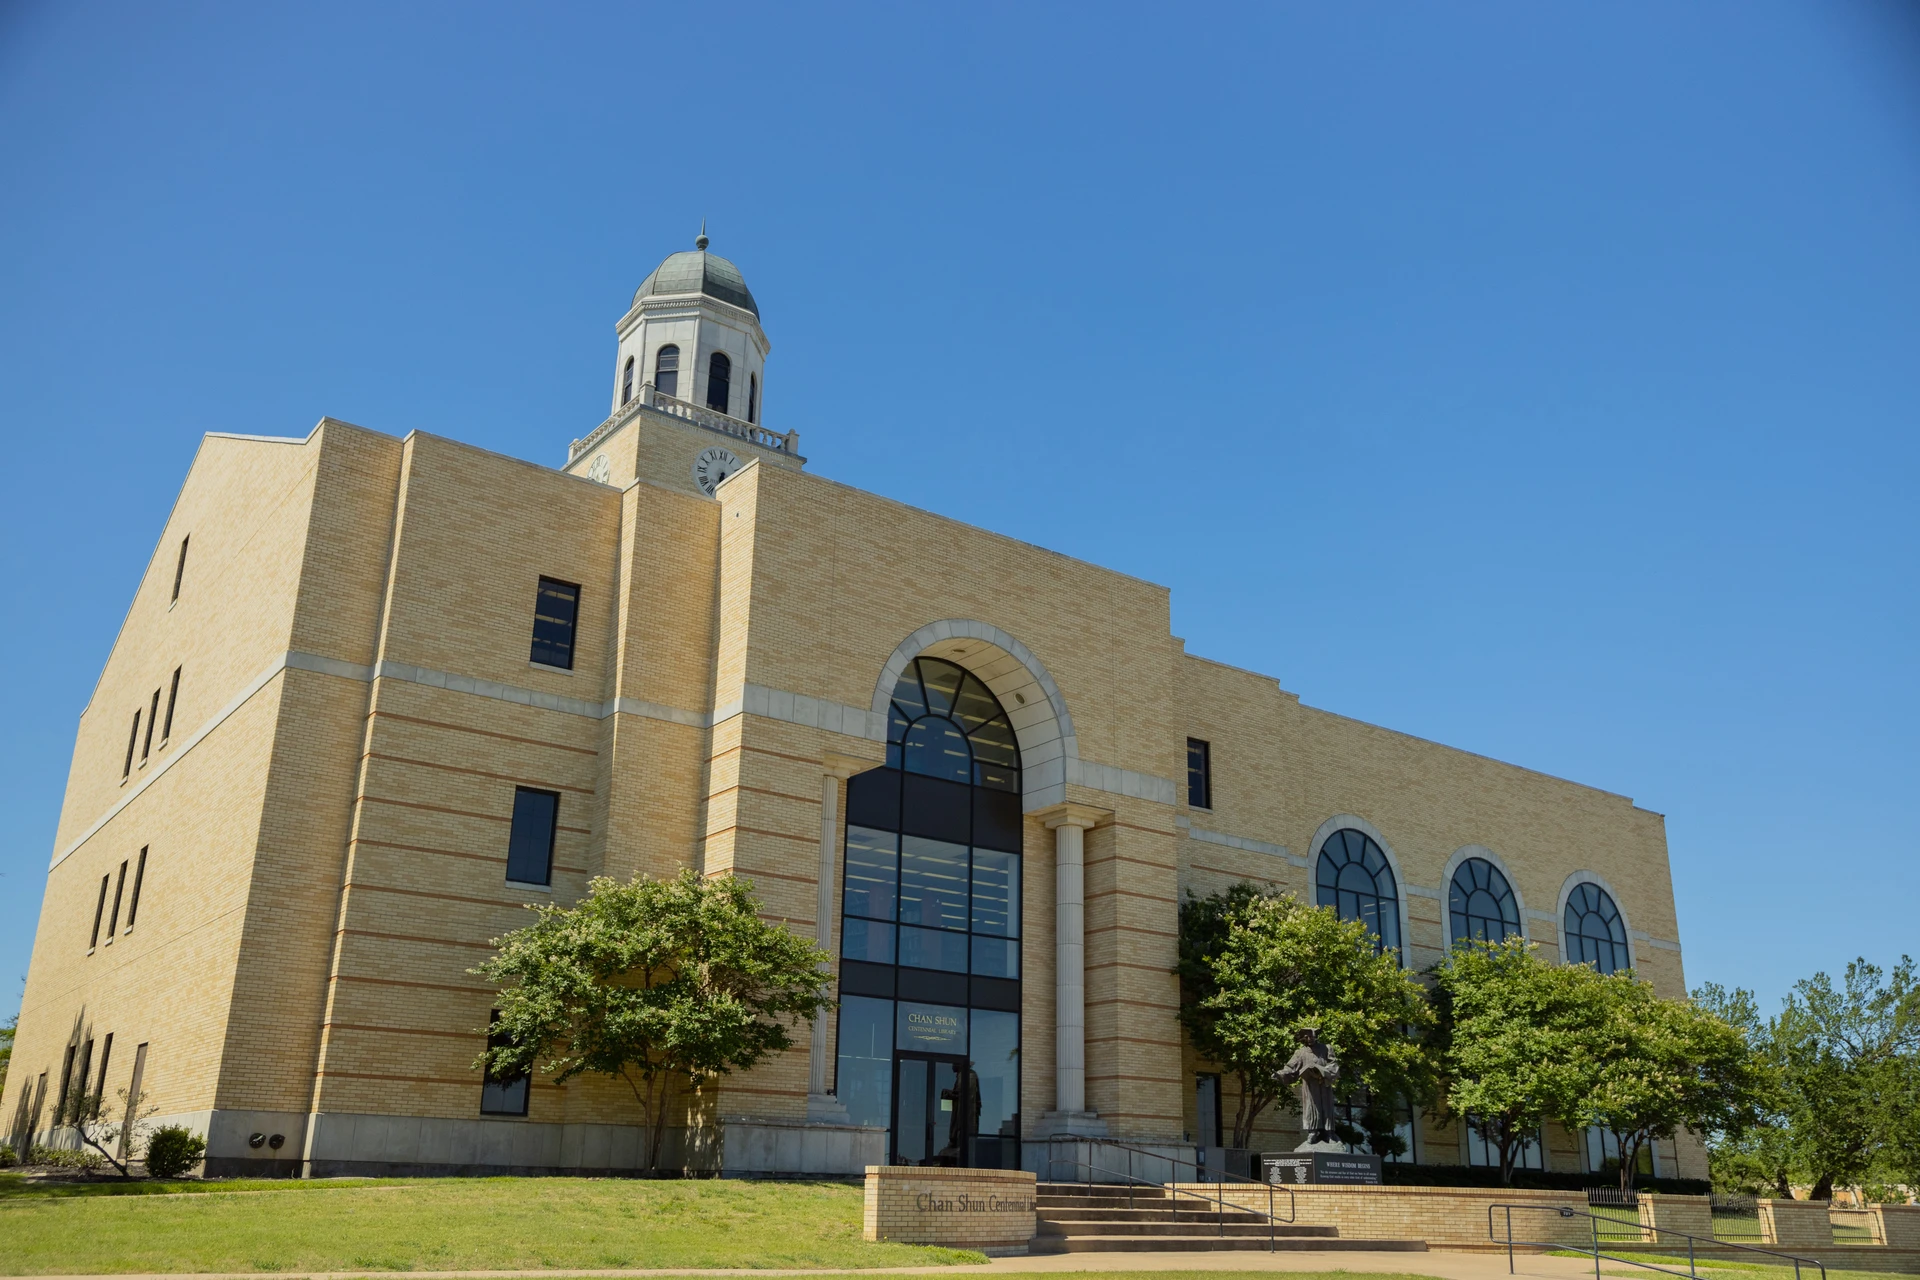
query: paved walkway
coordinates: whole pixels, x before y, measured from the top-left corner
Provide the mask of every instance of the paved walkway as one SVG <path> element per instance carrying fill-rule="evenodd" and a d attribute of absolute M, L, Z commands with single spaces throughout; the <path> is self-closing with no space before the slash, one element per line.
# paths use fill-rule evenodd
<path fill-rule="evenodd" d="M 1504 1280 L 1508 1275 L 1506 1255 L 1436 1252 L 1291 1251 L 1279 1253 L 1224 1251 L 1220 1252 L 1166 1252 L 1083 1253 L 999 1258 L 982 1265 L 874 1268 L 869 1270 L 677 1269 L 340 1272 L 197 1273 L 190 1280 L 560 1280 L 564 1277 L 591 1277 L 595 1280 L 636 1280 L 653 1277 L 794 1277 L 856 1274 L 877 1277 L 899 1275 L 1013 1275 L 1043 1273 L 1102 1273 L 1175 1271 L 1403 1273 L 1449 1280 Z M 1576 1280 L 1594 1275 L 1591 1261 L 1523 1254 L 1516 1259 L 1516 1274 L 1524 1280 Z M 62 1280 L 186 1280 L 180 1276 L 117 1275 L 98 1277 L 69 1277 Z"/>

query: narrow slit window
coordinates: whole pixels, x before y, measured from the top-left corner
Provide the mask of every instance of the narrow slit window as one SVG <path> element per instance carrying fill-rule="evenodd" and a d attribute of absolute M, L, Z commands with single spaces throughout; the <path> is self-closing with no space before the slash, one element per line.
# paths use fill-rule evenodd
<path fill-rule="evenodd" d="M 556 792 L 520 787 L 515 792 L 506 874 L 507 881 L 535 885 L 550 885 L 559 796 Z"/>
<path fill-rule="evenodd" d="M 579 586 L 541 576 L 538 583 L 530 660 L 535 663 L 569 670 L 573 669 L 575 632 L 579 594 Z"/>
<path fill-rule="evenodd" d="M 191 535 L 182 538 L 177 558 L 176 572 L 172 588 L 171 601 L 178 601 L 183 580 L 184 570 Z"/>
<path fill-rule="evenodd" d="M 103 1038 L 95 1086 L 90 1105 L 90 1114 L 98 1115 L 104 1098 L 114 1038 L 113 1033 L 109 1033 Z"/>
<path fill-rule="evenodd" d="M 747 422 L 757 424 L 758 396 L 758 380 L 756 374 L 750 374 L 747 407 Z"/>
<path fill-rule="evenodd" d="M 710 355 L 706 402 L 708 408 L 724 414 L 729 412 L 731 364 L 729 357 L 724 353 L 716 351 Z"/>
<path fill-rule="evenodd" d="M 622 386 L 621 401 L 623 405 L 631 401 L 633 392 L 633 384 L 635 368 L 635 361 L 634 357 L 629 356 L 625 363 Z"/>
<path fill-rule="evenodd" d="M 145 868 L 148 856 L 148 847 L 141 848 L 135 868 L 133 883 L 127 910 L 126 931 L 131 931 L 134 926 L 140 901 Z"/>
<path fill-rule="evenodd" d="M 69 1122 L 84 1114 L 90 1091 L 94 1042 L 90 1037 L 84 1043 L 81 1049 L 74 1089 L 69 1103 L 71 1110 L 65 1119 Z"/>
<path fill-rule="evenodd" d="M 677 398 L 680 351 L 678 345 L 668 344 L 659 348 L 656 354 L 656 367 L 654 383 L 657 392 L 664 395 Z"/>
<path fill-rule="evenodd" d="M 66 1047 L 61 1072 L 59 1093 L 54 1115 L 55 1125 L 59 1124 L 65 1112 L 71 1088 L 76 1055 L 78 1051 L 78 1045 L 70 1044 Z"/>
<path fill-rule="evenodd" d="M 105 911 L 111 876 L 102 875 L 93 922 L 89 946 L 89 952 L 98 946 L 101 927 Z"/>
<path fill-rule="evenodd" d="M 530 1080 L 526 1074 L 506 1075 L 497 1074 L 489 1064 L 485 1076 L 480 1110 L 483 1115 L 525 1116 L 528 1111 Z M 512 1042 L 505 1034 L 496 1030 L 499 1019 L 499 1010 L 492 1010 L 490 1016 L 488 1043 L 490 1049 L 508 1047 Z"/>
<path fill-rule="evenodd" d="M 170 738 L 182 672 L 182 667 L 177 667 L 172 675 L 168 694 L 165 717 L 162 727 L 161 736 L 163 746 Z"/>
<path fill-rule="evenodd" d="M 1212 809 L 1210 759 L 1210 745 L 1207 741 L 1189 738 L 1187 742 L 1188 760 L 1188 802 L 1190 807 Z"/>
<path fill-rule="evenodd" d="M 129 864 L 124 860 L 120 865 L 114 889 L 112 907 L 107 926 L 107 935 L 110 941 L 117 932 Z"/>
<path fill-rule="evenodd" d="M 162 690 L 156 689 L 153 694 L 148 712 L 146 731 L 141 751 L 141 760 L 143 765 L 150 755 L 159 709 Z"/>
<path fill-rule="evenodd" d="M 132 768 L 135 752 L 138 747 L 142 712 L 137 709 L 134 715 L 125 760 L 123 764 L 123 779 L 129 776 Z"/>

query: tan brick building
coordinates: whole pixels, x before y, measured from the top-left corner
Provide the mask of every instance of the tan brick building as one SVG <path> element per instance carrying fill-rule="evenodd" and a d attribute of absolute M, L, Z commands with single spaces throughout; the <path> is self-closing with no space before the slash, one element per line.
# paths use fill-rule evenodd
<path fill-rule="evenodd" d="M 1170 630 L 1169 590 L 808 474 L 795 437 L 759 426 L 767 342 L 745 282 L 702 242 L 650 275 L 619 325 L 613 413 L 555 470 L 417 432 L 400 439 L 325 418 L 307 438 L 205 437 L 79 727 L 0 1125 L 18 1141 L 58 1139 L 49 1122 L 64 1092 L 143 1089 L 162 1112 L 208 1133 L 210 1170 L 274 1172 L 631 1168 L 640 1157 L 632 1099 L 604 1083 L 484 1082 L 474 1069 L 493 995 L 470 971 L 530 901 L 571 901 L 594 875 L 735 874 L 751 878 L 768 912 L 835 952 L 842 1008 L 787 1058 L 705 1093 L 675 1146 L 689 1160 L 740 1170 L 848 1171 L 886 1159 L 1016 1166 L 1038 1135 L 1090 1131 L 1163 1143 L 1218 1144 L 1219 1083 L 1181 1045 L 1173 967 L 1178 898 L 1252 878 L 1364 916 L 1418 968 L 1467 931 L 1524 931 L 1551 954 L 1633 964 L 1669 996 L 1685 990 L 1662 819 L 1617 796 L 1310 708 L 1271 678 L 1190 656 Z M 1478 1154 L 1456 1125 L 1412 1135 L 1417 1160 L 1458 1164 Z M 1574 1170 L 1598 1157 L 1566 1134 L 1547 1133 L 1545 1163 Z M 1662 1153 L 1663 1172 L 1700 1173 L 1690 1148 Z M 952 1125 L 957 1087 L 978 1124 Z"/>

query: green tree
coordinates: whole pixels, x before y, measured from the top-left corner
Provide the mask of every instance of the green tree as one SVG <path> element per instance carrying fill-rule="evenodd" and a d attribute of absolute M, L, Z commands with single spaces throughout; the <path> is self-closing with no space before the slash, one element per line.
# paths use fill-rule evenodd
<path fill-rule="evenodd" d="M 1462 946 L 1432 971 L 1439 1010 L 1438 1056 L 1445 1081 L 1445 1102 L 1497 1151 L 1502 1182 L 1510 1183 L 1515 1162 L 1544 1121 L 1579 1114 L 1599 1083 L 1596 1053 L 1606 1042 L 1611 1002 L 1601 977 L 1589 966 L 1544 964 L 1524 938 L 1512 937 L 1499 944 Z"/>
<path fill-rule="evenodd" d="M 1340 1096 L 1369 1098 L 1367 1117 L 1360 1127 L 1379 1152 L 1398 1148 L 1392 1118 L 1397 1100 L 1422 1101 L 1431 1093 L 1432 1078 L 1420 1038 L 1433 1021 L 1418 980 L 1400 967 L 1397 952 L 1377 953 L 1373 936 L 1362 922 L 1343 922 L 1331 908 L 1307 907 L 1290 895 L 1272 895 L 1244 882 L 1208 899 L 1190 896 L 1182 905 L 1180 947 L 1181 1021 L 1197 1053 L 1236 1078 L 1241 1089 L 1233 1124 L 1233 1145 L 1248 1147 L 1259 1115 L 1285 1093 L 1277 1075 L 1297 1049 L 1296 1032 L 1314 1026 L 1341 1060 Z"/>
<path fill-rule="evenodd" d="M 10 1066 L 10 1061 L 18 1025 L 18 1012 L 4 1026 L 0 1026 L 0 1095 L 4 1094 L 6 1081 Z"/>
<path fill-rule="evenodd" d="M 1681 1127 L 1701 1133 L 1742 1132 L 1753 1124 L 1768 1095 L 1770 1079 L 1744 1032 L 1717 1015 L 1711 1008 L 1658 997 L 1650 985 L 1626 971 L 1597 979 L 1607 1001 L 1607 1017 L 1593 1051 L 1597 1072 L 1589 1092 L 1573 1112 L 1556 1117 L 1575 1130 L 1594 1123 L 1610 1130 L 1620 1139 L 1620 1188 L 1628 1190 L 1641 1150 L 1657 1138 L 1672 1138 Z"/>
<path fill-rule="evenodd" d="M 730 877 L 707 880 L 685 869 L 672 880 L 595 878 L 585 899 L 572 907 L 536 906 L 537 922 L 493 941 L 497 953 L 474 972 L 503 984 L 493 1044 L 474 1065 L 502 1077 L 541 1072 L 559 1083 L 589 1072 L 625 1081 L 633 1093 L 648 1131 L 648 1168 L 657 1170 L 662 1140 L 680 1093 L 706 1080 L 751 1068 L 793 1044 L 788 1025 L 834 1006 L 823 990 L 829 956 L 812 942 L 762 918 L 748 882 Z"/>
<path fill-rule="evenodd" d="M 117 1091 L 120 1106 L 106 1109 L 102 1094 L 74 1090 L 67 1100 L 65 1108 L 56 1112 L 54 1123 L 72 1128 L 84 1146 L 92 1148 L 125 1179 L 130 1178 L 131 1153 L 140 1148 L 147 1123 L 158 1108 L 146 1104 L 146 1093 L 131 1097 L 127 1089 Z"/>

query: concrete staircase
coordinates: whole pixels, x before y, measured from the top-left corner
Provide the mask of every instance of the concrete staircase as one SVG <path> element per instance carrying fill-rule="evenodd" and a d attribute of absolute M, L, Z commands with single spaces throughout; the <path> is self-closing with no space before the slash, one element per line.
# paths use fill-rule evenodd
<path fill-rule="evenodd" d="M 1265 1214 L 1184 1194 L 1176 1196 L 1157 1186 L 1125 1186 L 1042 1182 L 1036 1187 L 1039 1229 L 1030 1249 L 1034 1253 L 1254 1250 L 1367 1250 L 1426 1251 L 1424 1240 L 1357 1240 L 1340 1238 L 1336 1227 L 1269 1223 Z"/>

